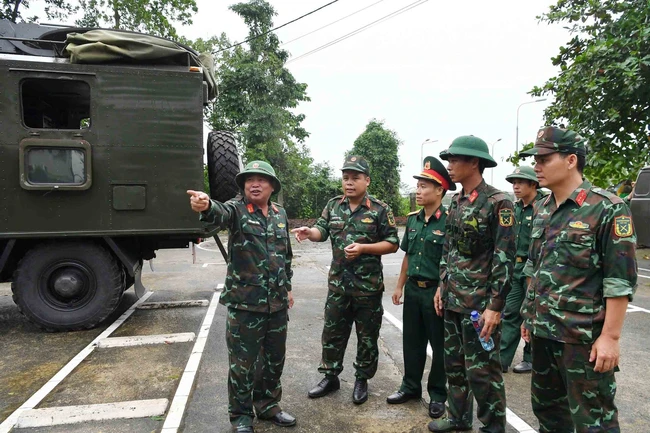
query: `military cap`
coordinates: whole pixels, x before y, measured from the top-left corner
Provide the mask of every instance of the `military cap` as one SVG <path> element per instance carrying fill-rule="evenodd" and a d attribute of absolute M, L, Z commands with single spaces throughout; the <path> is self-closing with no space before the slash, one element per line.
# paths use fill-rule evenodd
<path fill-rule="evenodd" d="M 441 185 L 446 190 L 456 190 L 456 185 L 451 179 L 446 168 L 444 166 L 438 159 L 432 156 L 428 156 L 423 160 L 424 164 L 421 174 L 412 176 L 416 179 L 421 179 L 435 182 Z"/>
<path fill-rule="evenodd" d="M 281 189 L 281 184 L 272 166 L 267 162 L 258 160 L 249 162 L 244 169 L 244 170 L 237 174 L 235 180 L 240 189 L 244 190 L 244 185 L 247 177 L 252 174 L 259 174 L 270 178 L 275 193 L 278 193 Z"/>
<path fill-rule="evenodd" d="M 476 157 L 483 160 L 486 167 L 496 167 L 497 165 L 496 161 L 490 155 L 488 147 L 484 140 L 481 139 L 472 135 L 457 137 L 451 144 L 449 148 L 440 153 L 440 158 L 447 161 L 450 156 L 463 156 Z"/>
<path fill-rule="evenodd" d="M 529 180 L 535 182 L 539 186 L 539 182 L 535 173 L 533 167 L 527 166 L 523 166 L 521 167 L 517 167 L 514 172 L 506 176 L 506 180 L 511 183 L 514 183 L 514 179 L 522 179 Z"/>
<path fill-rule="evenodd" d="M 586 156 L 587 152 L 585 140 L 574 131 L 551 126 L 547 126 L 538 131 L 537 137 L 533 148 L 520 153 L 521 156 L 542 155 L 552 154 L 558 152 Z"/>
<path fill-rule="evenodd" d="M 355 155 L 349 155 L 346 159 L 341 170 L 343 171 L 348 170 L 352 170 L 360 172 L 365 174 L 369 176 L 370 174 L 369 164 L 363 157 Z"/>

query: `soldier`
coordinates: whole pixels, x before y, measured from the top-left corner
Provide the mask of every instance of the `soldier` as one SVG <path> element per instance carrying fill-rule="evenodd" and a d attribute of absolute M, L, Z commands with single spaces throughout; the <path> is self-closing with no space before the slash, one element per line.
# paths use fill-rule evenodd
<path fill-rule="evenodd" d="M 294 305 L 291 289 L 292 255 L 286 211 L 277 204 L 270 201 L 271 193 L 280 191 L 281 185 L 271 165 L 263 161 L 252 161 L 236 177 L 237 184 L 244 192 L 244 197 L 239 196 L 225 203 L 210 200 L 206 193 L 188 190 L 192 209 L 200 214 L 200 218 L 208 227 L 229 230 L 228 252 L 231 259 L 228 265 L 225 287 L 220 297 L 220 303 L 228 307 L 226 337 L 229 359 L 228 389 L 230 422 L 238 432 L 253 433 L 254 409 L 260 419 L 269 420 L 278 426 L 294 426 L 296 418 L 280 409 L 282 389 L 280 380 L 285 360 L 288 317 L 288 309 Z M 260 373 L 256 376 L 256 366 L 261 363 Z"/>
<path fill-rule="evenodd" d="M 400 404 L 412 399 L 420 399 L 422 395 L 422 386 L 421 382 L 427 356 L 427 342 L 432 346 L 432 364 L 428 375 L 427 390 L 430 398 L 429 415 L 433 418 L 438 418 L 444 414 L 447 396 L 444 363 L 444 326 L 442 318 L 435 313 L 433 301 L 439 282 L 439 263 L 441 258 L 445 235 L 446 210 L 441 201 L 447 190 L 455 190 L 456 188 L 443 164 L 434 157 L 426 157 L 424 161 L 424 167 L 420 175 L 413 176 L 417 181 L 416 203 L 424 208 L 409 214 L 406 226 L 406 232 L 400 247 L 405 253 L 397 285 L 392 297 L 393 304 L 400 305 L 404 294 L 403 330 L 404 376 L 399 390 L 387 398 L 388 404 Z"/>
<path fill-rule="evenodd" d="M 526 278 L 523 274 L 523 269 L 527 259 L 532 223 L 533 204 L 546 194 L 538 190 L 539 186 L 534 170 L 529 166 L 524 166 L 515 169 L 513 173 L 506 176 L 506 180 L 513 184 L 513 189 L 515 196 L 518 200 L 514 203 L 515 211 L 516 255 L 511 290 L 506 299 L 506 304 L 503 317 L 501 343 L 500 347 L 503 372 L 507 372 L 512 362 L 521 337 L 520 327 L 523 320 L 520 313 L 521 306 L 525 295 Z M 526 342 L 523 353 L 523 360 L 512 369 L 514 373 L 526 373 L 532 370 L 530 345 Z"/>
<path fill-rule="evenodd" d="M 356 379 L 353 392 L 353 403 L 363 404 L 368 398 L 367 380 L 375 375 L 378 363 L 378 338 L 383 316 L 382 295 L 384 289 L 381 256 L 397 251 L 399 241 L 393 213 L 388 205 L 367 194 L 370 181 L 368 164 L 364 158 L 350 155 L 346 160 L 342 169 L 342 183 L 344 195 L 335 197 L 329 201 L 313 228 L 303 227 L 292 230 L 299 242 L 308 239 L 315 242 L 324 241 L 330 236 L 333 256 L 328 281 L 329 289 L 325 307 L 322 341 L 322 358 L 318 371 L 326 376 L 308 394 L 310 398 L 322 397 L 340 388 L 338 376 L 343 369 L 343 358 L 354 321 L 357 334 L 357 354 L 354 366 Z"/>
<path fill-rule="evenodd" d="M 530 279 L 522 310 L 523 317 L 522 337 L 531 342 L 533 358 L 531 396 L 533 410 L 540 423 L 540 433 L 555 433 L 620 432 L 617 409 L 614 403 L 616 386 L 614 374 L 618 365 L 620 350 L 619 341 L 628 303 L 632 298 L 637 285 L 636 240 L 630 210 L 620 198 L 582 179 L 587 152 L 584 140 L 574 131 L 551 127 L 539 130 L 534 147 L 522 155 L 535 155 L 535 172 L 541 186 L 551 189 L 551 194 L 534 205 L 531 243 L 524 273 Z"/>
<path fill-rule="evenodd" d="M 477 416 L 484 425 L 480 431 L 494 433 L 505 433 L 505 392 L 499 353 L 500 335 L 500 318 L 510 286 L 515 250 L 513 204 L 504 193 L 485 183 L 482 175 L 484 168 L 498 165 L 489 154 L 486 142 L 474 136 L 463 136 L 454 140 L 448 150 L 441 152 L 440 157 L 448 162 L 448 169 L 452 181 L 462 183 L 462 191 L 453 197 L 446 223 L 446 236 L 440 268 L 441 283 L 434 299 L 437 313 L 444 316 L 445 340 L 445 364 L 448 386 L 448 416 L 429 422 L 429 431 L 438 432 L 472 429 L 473 396 L 478 402 Z M 496 348 L 488 352 L 484 349 L 470 320 L 470 313 L 475 310 L 481 313 L 482 329 L 480 338 L 486 341 L 492 336 Z"/>

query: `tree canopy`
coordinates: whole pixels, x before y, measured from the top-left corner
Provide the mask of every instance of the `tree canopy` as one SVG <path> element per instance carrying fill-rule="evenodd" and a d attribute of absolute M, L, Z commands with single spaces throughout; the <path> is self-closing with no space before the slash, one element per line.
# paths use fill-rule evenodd
<path fill-rule="evenodd" d="M 23 21 L 31 22 L 36 21 L 40 18 L 36 15 L 28 16 L 23 15 L 24 11 L 28 11 L 33 0 L 3 0 L 0 4 L 0 19 L 6 19 L 15 23 Z M 45 4 L 44 9 L 47 19 L 56 20 L 66 19 L 71 14 L 77 11 L 78 7 L 64 0 L 41 0 Z"/>
<path fill-rule="evenodd" d="M 361 155 L 369 162 L 371 182 L 369 192 L 381 200 L 389 204 L 396 215 L 401 213 L 400 179 L 399 170 L 401 166 L 398 153 L 401 142 L 395 132 L 385 127 L 383 122 L 373 118 L 366 126 L 365 130 L 355 141 L 352 149 L 347 155 Z"/>
<path fill-rule="evenodd" d="M 548 124 L 564 124 L 587 138 L 590 150 L 585 176 L 600 186 L 605 187 L 627 177 L 634 177 L 640 168 L 648 163 L 650 92 L 650 3 L 646 0 L 606 0 L 602 1 L 560 0 L 539 18 L 548 24 L 565 23 L 571 34 L 571 38 L 552 59 L 553 64 L 561 69 L 558 75 L 549 79 L 542 87 L 533 87 L 531 94 L 535 96 L 554 95 L 556 100 L 546 109 L 545 118 Z"/>

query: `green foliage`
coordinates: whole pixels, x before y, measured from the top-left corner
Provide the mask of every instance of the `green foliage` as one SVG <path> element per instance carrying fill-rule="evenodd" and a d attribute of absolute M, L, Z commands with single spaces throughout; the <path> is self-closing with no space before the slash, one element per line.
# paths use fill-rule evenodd
<path fill-rule="evenodd" d="M 203 174 L 205 175 L 203 176 L 204 180 L 204 187 L 203 191 L 210 191 L 209 177 L 207 164 L 206 166 L 204 163 Z"/>
<path fill-rule="evenodd" d="M 401 166 L 399 159 L 398 152 L 401 142 L 395 132 L 385 128 L 383 122 L 373 119 L 367 125 L 365 131 L 355 140 L 352 150 L 347 154 L 364 156 L 370 165 L 371 183 L 368 191 L 373 195 L 389 204 L 396 215 L 402 215 L 401 197 L 399 192 L 400 180 L 399 170 Z"/>
<path fill-rule="evenodd" d="M 215 62 L 217 66 L 216 75 L 220 95 L 206 110 L 207 121 L 214 130 L 226 130 L 234 132 L 242 149 L 244 162 L 256 159 L 265 160 L 272 164 L 283 184 L 283 190 L 278 200 L 283 203 L 290 217 L 302 216 L 310 213 L 310 207 L 302 204 L 306 191 L 303 184 L 313 174 L 312 161 L 303 143 L 309 134 L 301 125 L 305 117 L 293 111 L 301 101 L 309 101 L 306 91 L 306 84 L 298 83 L 285 65 L 290 53 L 279 48 L 280 42 L 275 34 L 267 33 L 273 26 L 273 17 L 277 14 L 269 2 L 262 0 L 252 0 L 246 3 L 238 3 L 229 7 L 241 17 L 249 28 L 248 43 L 229 49 L 232 44 L 225 34 L 205 40 L 193 41 L 192 46 L 199 51 L 210 51 L 216 54 Z"/>
<path fill-rule="evenodd" d="M 23 22 L 21 21 L 33 22 L 39 20 L 38 16 L 23 17 L 23 10 L 28 10 L 33 0 L 3 0 L 0 4 L 0 19 L 6 19 L 13 22 Z M 65 0 L 43 0 L 45 5 L 44 9 L 47 20 L 64 20 L 70 15 L 74 13 L 78 10 L 78 6 L 74 6 Z"/>
<path fill-rule="evenodd" d="M 534 141 L 526 144 L 518 151 L 506 158 L 506 161 L 509 162 L 515 166 L 518 167 L 522 165 L 531 165 L 532 157 L 521 157 L 521 152 L 531 149 L 534 145 Z"/>
<path fill-rule="evenodd" d="M 301 200 L 301 208 L 300 212 L 297 216 L 301 218 L 315 218 L 320 216 L 322 211 L 330 199 L 341 194 L 341 179 L 335 177 L 333 168 L 326 163 L 324 164 L 315 164 L 310 167 L 311 171 L 310 175 L 306 179 L 302 179 L 301 186 L 303 190 Z"/>
<path fill-rule="evenodd" d="M 177 38 L 177 33 L 173 23 L 188 25 L 192 24 L 191 17 L 199 11 L 195 0 L 79 0 L 80 6 L 84 13 L 83 17 L 75 23 L 84 27 L 107 27 L 142 32 L 169 38 Z"/>
<path fill-rule="evenodd" d="M 590 150 L 584 175 L 595 184 L 604 187 L 621 179 L 635 176 L 639 169 L 648 163 L 648 116 L 650 108 L 650 3 L 646 0 L 607 0 L 603 1 L 559 0 L 548 12 L 539 18 L 551 24 L 562 23 L 567 24 L 572 36 L 551 61 L 561 70 L 557 76 L 549 79 L 542 87 L 534 87 L 530 93 L 535 96 L 554 95 L 556 99 L 544 112 L 547 123 L 554 124 L 566 121 L 570 128 L 576 130 L 588 139 Z"/>

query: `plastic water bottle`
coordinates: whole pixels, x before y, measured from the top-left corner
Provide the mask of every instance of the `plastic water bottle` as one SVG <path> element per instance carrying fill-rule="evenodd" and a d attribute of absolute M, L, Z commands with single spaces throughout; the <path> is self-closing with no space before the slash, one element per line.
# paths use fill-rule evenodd
<path fill-rule="evenodd" d="M 479 322 L 480 316 L 477 311 L 472 311 L 470 315 L 470 319 L 477 333 L 480 335 L 482 328 Z M 486 351 L 490 351 L 494 349 L 494 342 L 491 335 L 487 341 L 482 340 L 479 336 L 479 340 L 482 346 Z"/>

